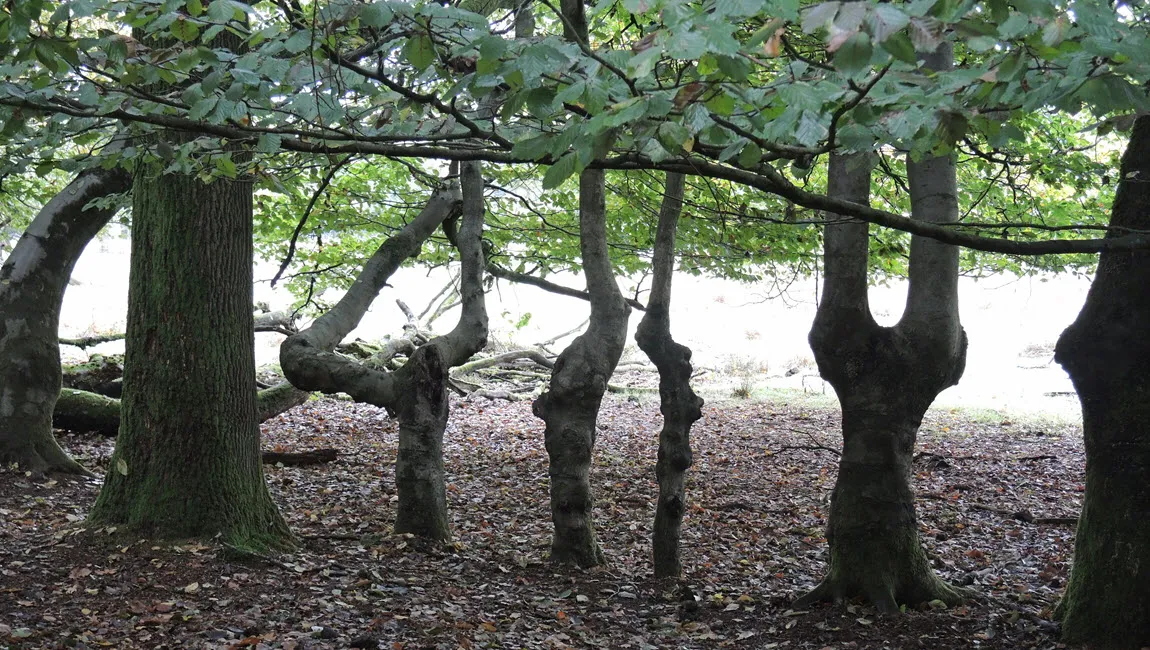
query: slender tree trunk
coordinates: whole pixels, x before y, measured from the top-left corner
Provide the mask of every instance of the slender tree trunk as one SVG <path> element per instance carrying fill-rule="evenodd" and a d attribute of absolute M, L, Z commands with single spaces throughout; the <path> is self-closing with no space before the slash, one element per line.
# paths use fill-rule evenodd
<path fill-rule="evenodd" d="M 630 310 L 616 284 L 608 255 L 603 170 L 587 170 L 580 175 L 580 242 L 583 266 L 591 301 L 591 318 L 588 330 L 573 341 L 557 360 L 549 388 L 533 404 L 533 413 L 545 421 L 545 445 L 549 455 L 550 497 L 554 529 L 551 558 L 554 562 L 588 567 L 603 564 L 604 558 L 595 536 L 592 515 L 593 502 L 589 480 L 589 472 L 596 435 L 596 418 L 609 380 L 625 346 L 627 323 Z"/>
<path fill-rule="evenodd" d="M 831 504 L 827 533 L 830 552 L 828 575 L 817 588 L 795 603 L 804 607 L 818 600 L 863 597 L 884 611 L 897 611 L 899 604 L 913 605 L 937 599 L 950 603 L 960 602 L 964 594 L 935 577 L 919 540 L 913 493 L 908 482 L 915 439 L 924 414 L 939 392 L 958 382 L 965 365 L 966 337 L 958 318 L 957 288 L 958 252 L 954 247 L 915 236 L 911 244 L 910 285 L 905 313 L 894 328 L 878 327 L 871 315 L 867 298 L 867 225 L 856 222 L 828 224 L 825 233 L 825 290 L 809 338 L 821 374 L 835 389 L 842 407 L 844 447 Z M 950 221 L 958 218 L 954 158 L 942 157 L 907 162 L 913 217 L 933 221 Z M 870 161 L 866 154 L 832 156 L 827 193 L 865 205 L 869 197 Z M 949 51 L 928 58 L 936 67 L 947 64 Z"/>
<path fill-rule="evenodd" d="M 121 430 L 102 490 L 90 515 L 91 523 L 115 525 L 157 537 L 178 538 L 221 536 L 225 541 L 249 549 L 278 548 L 290 544 L 290 532 L 270 497 L 263 478 L 255 393 L 254 337 L 252 315 L 252 186 L 249 179 L 217 180 L 207 185 L 191 175 L 158 175 L 144 168 L 135 174 L 131 262 Z M 191 136 L 168 134 L 177 144 Z"/>
<path fill-rule="evenodd" d="M 91 200 L 126 191 L 131 183 L 125 171 L 97 169 L 83 172 L 44 207 L 23 235 L 0 269 L 0 463 L 14 462 L 32 472 L 87 473 L 60 448 L 52 433 L 52 414 L 61 386 L 61 369 L 58 339 L 59 315 L 64 294 L 75 263 L 88 243 L 111 218 L 114 209 L 84 209 Z"/>
<path fill-rule="evenodd" d="M 460 287 L 462 310 L 457 326 L 449 333 L 422 346 L 396 374 L 406 398 L 395 405 L 399 422 L 399 447 L 396 464 L 397 510 L 395 530 L 434 539 L 450 538 L 442 449 L 449 408 L 447 381 L 450 368 L 462 364 L 486 345 L 488 320 L 482 283 L 484 268 L 482 237 L 484 222 L 483 182 L 480 164 L 470 162 L 461 164 L 462 227 L 453 237 L 461 258 Z"/>
<path fill-rule="evenodd" d="M 679 577 L 683 571 L 680 554 L 680 528 L 686 505 L 684 482 L 685 472 L 693 464 L 689 436 L 691 425 L 701 417 L 703 400 L 695 394 L 690 385 L 692 369 L 690 349 L 674 341 L 670 331 L 670 300 L 674 267 L 676 230 L 683 204 L 684 176 L 678 173 L 668 173 L 657 229 L 653 262 L 653 283 L 646 313 L 639 325 L 635 337 L 639 346 L 659 369 L 660 381 L 661 412 L 664 422 L 660 435 L 656 472 L 659 488 L 652 541 L 655 577 Z"/>
<path fill-rule="evenodd" d="M 1150 376 L 1150 340 L 1144 331 L 1150 322 L 1150 252 L 1103 252 L 1085 304 L 1076 321 L 1060 336 L 1054 358 L 1068 371 L 1081 400 L 1086 454 L 1086 491 L 1076 535 L 1074 561 L 1066 592 L 1058 608 L 1065 641 L 1097 648 L 1132 650 L 1150 645 Z M 1139 117 L 1124 156 L 1110 226 L 1144 230 L 1150 226 L 1150 117 Z"/>

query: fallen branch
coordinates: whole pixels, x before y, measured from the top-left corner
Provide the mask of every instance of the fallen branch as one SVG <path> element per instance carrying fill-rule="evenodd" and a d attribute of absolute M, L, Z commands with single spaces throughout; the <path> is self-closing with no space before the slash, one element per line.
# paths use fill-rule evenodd
<path fill-rule="evenodd" d="M 281 464 L 285 466 L 303 466 L 327 463 L 335 461 L 338 456 L 338 450 L 330 448 L 318 448 L 307 452 L 284 452 L 262 451 L 262 460 L 263 464 Z"/>
<path fill-rule="evenodd" d="M 1078 521 L 1078 517 L 1036 517 L 1027 510 L 1013 511 L 997 508 L 982 504 L 974 503 L 968 505 L 972 509 L 990 512 L 1028 523 L 1040 525 L 1044 524 L 1049 525 L 1077 525 Z"/>
<path fill-rule="evenodd" d="M 507 352 L 490 357 L 475 360 L 464 364 L 456 368 L 453 374 L 463 375 L 484 368 L 488 368 L 519 359 L 529 359 L 548 369 L 554 369 L 555 362 L 536 350 L 524 349 Z"/>

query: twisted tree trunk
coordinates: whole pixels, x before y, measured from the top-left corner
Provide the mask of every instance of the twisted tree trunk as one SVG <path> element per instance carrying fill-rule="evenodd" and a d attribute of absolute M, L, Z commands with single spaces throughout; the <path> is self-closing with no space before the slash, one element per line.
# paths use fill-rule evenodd
<path fill-rule="evenodd" d="M 589 472 L 596 435 L 596 418 L 609 380 L 625 346 L 627 323 L 630 310 L 616 284 L 608 255 L 603 170 L 587 170 L 580 175 L 580 249 L 591 305 L 591 318 L 588 330 L 573 341 L 557 359 L 549 387 L 533 404 L 533 413 L 545 422 L 545 445 L 549 456 L 550 498 L 554 529 L 551 553 L 551 561 L 587 567 L 602 564 L 604 557 L 595 536 L 592 514 L 593 502 L 589 480 Z"/>
<path fill-rule="evenodd" d="M 1081 400 L 1086 451 L 1086 490 L 1075 541 L 1074 563 L 1066 591 L 1057 611 L 1062 620 L 1064 641 L 1098 648 L 1133 650 L 1150 645 L 1150 405 L 1150 340 L 1144 331 L 1150 322 L 1150 252 L 1104 252 L 1083 309 L 1059 339 L 1054 357 L 1069 373 Z M 1123 158 L 1110 226 L 1144 231 L 1150 224 L 1150 117 L 1139 117 Z"/>
<path fill-rule="evenodd" d="M 130 280 L 121 429 L 103 488 L 89 516 L 91 523 L 113 525 L 156 537 L 184 538 L 217 536 L 242 548 L 277 548 L 290 544 L 290 532 L 270 496 L 263 478 L 255 392 L 254 337 L 252 315 L 252 185 L 250 179 L 216 180 L 208 185 L 193 175 L 161 175 L 155 169 L 140 169 L 135 173 Z M 194 136 L 167 132 L 161 136 L 178 145 Z"/>
<path fill-rule="evenodd" d="M 87 473 L 61 449 L 52 434 L 52 414 L 61 386 L 61 370 L 58 340 L 59 315 L 64 293 L 76 261 L 88 243 L 111 218 L 116 210 L 105 208 L 85 209 L 90 201 L 126 191 L 130 186 L 130 179 L 123 170 L 94 168 L 83 172 L 43 208 L 22 236 L 0 269 L 0 393 L 0 464 L 13 462 L 32 472 Z"/>
<path fill-rule="evenodd" d="M 830 551 L 828 574 L 819 586 L 794 604 L 798 608 L 826 598 L 836 601 L 861 596 L 884 611 L 897 611 L 899 604 L 913 605 L 937 599 L 956 604 L 963 594 L 935 576 L 919 540 L 913 495 L 909 482 L 913 448 L 922 417 L 939 392 L 957 383 L 964 369 L 967 340 L 959 320 L 957 284 L 958 254 L 957 248 L 920 237 L 912 238 L 909 291 L 904 315 L 894 327 L 879 327 L 872 317 L 867 298 L 867 224 L 852 221 L 827 225 L 825 232 L 825 290 L 809 338 L 822 377 L 833 386 L 841 403 L 844 446 L 832 499 L 827 532 Z M 954 159 L 948 156 L 907 161 L 913 217 L 936 222 L 957 220 L 957 201 Z M 871 162 L 867 154 L 832 155 L 827 194 L 864 204 L 868 202 Z M 928 63 L 937 69 L 949 64 L 949 50 L 928 56 Z"/>
<path fill-rule="evenodd" d="M 655 577 L 677 577 L 683 572 L 680 551 L 680 528 L 686 505 L 684 475 L 692 463 L 689 435 L 692 424 L 700 418 L 703 400 L 695 394 L 690 385 L 692 370 L 690 349 L 674 341 L 670 331 L 671 286 L 674 268 L 676 231 L 683 204 L 684 176 L 678 173 L 667 173 L 664 198 L 659 215 L 653 261 L 653 281 L 646 312 L 636 331 L 636 342 L 658 368 L 660 379 L 661 412 L 664 422 L 660 435 L 656 472 L 659 488 L 652 542 Z"/>
<path fill-rule="evenodd" d="M 443 540 L 450 536 L 442 459 L 442 439 L 448 417 L 447 370 L 466 361 L 486 343 L 487 319 L 482 290 L 483 257 L 481 239 L 484 217 L 482 193 L 483 185 L 478 164 L 467 163 L 462 168 L 462 198 L 458 185 L 435 192 L 417 218 L 381 245 L 339 303 L 313 323 L 311 327 L 285 340 L 281 347 L 281 365 L 287 378 L 299 388 L 330 393 L 343 391 L 359 401 L 394 410 L 400 422 L 400 446 L 396 466 L 398 505 L 395 530 Z M 356 326 L 382 287 L 403 261 L 418 254 L 423 242 L 463 203 L 463 226 L 454 238 L 462 260 L 461 289 L 463 308 L 456 328 L 418 348 L 403 367 L 394 372 L 372 367 L 331 351 Z"/>

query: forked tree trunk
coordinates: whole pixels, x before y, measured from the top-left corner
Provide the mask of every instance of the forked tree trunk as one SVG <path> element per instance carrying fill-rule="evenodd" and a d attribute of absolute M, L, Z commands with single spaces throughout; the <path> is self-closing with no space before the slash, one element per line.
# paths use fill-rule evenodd
<path fill-rule="evenodd" d="M 104 485 L 89 517 L 90 523 L 111 525 L 162 538 L 221 537 L 226 542 L 249 549 L 277 548 L 290 544 L 290 533 L 269 494 L 263 478 L 256 404 L 252 306 L 252 186 L 249 179 L 217 180 L 207 185 L 192 175 L 159 175 L 152 169 L 140 169 L 135 176 L 127 330 L 121 428 Z M 192 136 L 167 134 L 177 144 Z"/>
<path fill-rule="evenodd" d="M 588 330 L 573 341 L 557 359 L 548 390 L 534 401 L 533 413 L 545 421 L 545 445 L 549 456 L 550 500 L 554 528 L 551 555 L 551 561 L 585 567 L 603 564 L 604 557 L 595 536 L 592 514 L 593 502 L 589 480 L 589 472 L 596 435 L 596 418 L 609 380 L 625 346 L 627 323 L 630 310 L 616 284 L 608 255 L 603 170 L 586 170 L 580 175 L 580 243 L 582 262 L 591 302 L 591 316 Z"/>
<path fill-rule="evenodd" d="M 447 370 L 462 363 L 486 344 L 487 322 L 482 286 L 483 184 L 478 164 L 464 164 L 462 174 L 464 215 L 462 228 L 455 238 L 462 262 L 461 281 L 462 309 L 459 322 L 449 334 L 433 339 L 419 348 L 402 368 L 392 374 L 331 351 L 358 323 L 382 287 L 404 260 L 418 254 L 423 242 L 456 211 L 462 200 L 458 185 L 435 192 L 417 218 L 379 247 L 340 302 L 305 330 L 285 340 L 281 347 L 281 366 L 287 378 L 299 389 L 346 393 L 359 401 L 393 409 L 400 420 L 400 447 L 395 468 L 398 497 L 396 532 L 407 532 L 434 539 L 446 539 L 450 536 L 442 459 L 442 439 L 448 417 Z"/>
<path fill-rule="evenodd" d="M 483 183 L 480 163 L 468 162 L 461 165 L 462 225 L 454 239 L 461 258 L 460 287 L 462 310 L 458 323 L 450 333 L 432 340 L 420 348 L 396 374 L 397 383 L 403 387 L 404 399 L 394 405 L 399 423 L 399 446 L 396 465 L 397 508 L 395 530 L 399 533 L 411 533 L 434 539 L 450 538 L 442 449 L 448 414 L 447 378 L 450 368 L 462 364 L 486 345 L 488 320 L 483 289 L 484 259 L 482 245 L 484 218 Z"/>
<path fill-rule="evenodd" d="M 126 191 L 131 181 L 125 171 L 96 169 L 83 172 L 40 210 L 0 269 L 0 437 L 0 464 L 14 462 L 23 469 L 37 473 L 48 472 L 87 473 L 59 447 L 52 433 L 52 414 L 61 386 L 61 369 L 58 339 L 59 315 L 64 294 L 75 263 L 88 243 L 111 218 L 114 209 L 84 208 L 90 201 Z"/>
<path fill-rule="evenodd" d="M 1076 535 L 1073 567 L 1065 594 L 1057 610 L 1062 619 L 1064 641 L 1096 648 L 1132 650 L 1150 645 L 1150 374 L 1150 340 L 1145 332 L 1150 320 L 1150 252 L 1103 252 L 1085 304 L 1076 321 L 1060 336 L 1054 358 L 1067 370 L 1081 399 L 1086 455 L 1086 490 Z M 1137 230 L 1150 229 L 1150 117 L 1139 117 L 1123 158 L 1110 226 Z"/>
<path fill-rule="evenodd" d="M 702 416 L 703 400 L 695 394 L 690 385 L 692 370 L 690 349 L 674 341 L 670 331 L 671 286 L 674 268 L 676 231 L 683 204 L 684 176 L 678 173 L 668 173 L 657 229 L 653 260 L 653 281 L 646 312 L 637 329 L 635 338 L 639 346 L 658 368 L 660 380 L 661 413 L 665 419 L 660 433 L 656 475 L 659 487 L 652 542 L 655 577 L 661 578 L 681 576 L 682 562 L 680 555 L 680 528 L 686 505 L 684 482 L 685 472 L 693 464 L 689 437 L 691 425 Z"/>
<path fill-rule="evenodd" d="M 816 601 L 863 597 L 883 611 L 897 611 L 899 604 L 913 605 L 936 599 L 956 604 L 964 594 L 936 577 L 919 540 L 913 493 L 909 483 L 913 449 L 922 417 L 939 392 L 957 383 L 964 369 L 967 339 L 959 321 L 957 288 L 958 252 L 955 247 L 918 237 L 912 238 L 909 290 L 905 312 L 895 327 L 879 327 L 871 315 L 867 297 L 867 224 L 850 221 L 825 227 L 825 290 L 809 338 L 822 377 L 833 386 L 841 403 L 844 446 L 831 502 L 827 532 L 830 553 L 828 572 L 821 585 L 794 604 L 802 608 Z M 954 158 L 942 157 L 907 162 L 913 216 L 924 221 L 951 221 L 958 218 Z M 869 198 L 870 160 L 866 154 L 832 156 L 827 188 L 830 195 L 865 204 Z"/>

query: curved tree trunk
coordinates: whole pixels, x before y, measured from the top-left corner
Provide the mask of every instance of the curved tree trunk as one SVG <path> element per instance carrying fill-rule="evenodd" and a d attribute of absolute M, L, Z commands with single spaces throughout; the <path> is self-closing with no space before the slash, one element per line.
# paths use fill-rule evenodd
<path fill-rule="evenodd" d="M 305 390 L 348 393 L 356 400 L 395 410 L 400 423 L 400 447 L 395 468 L 398 497 L 396 531 L 413 533 L 436 540 L 449 537 L 441 441 L 448 417 L 447 370 L 466 361 L 486 343 L 487 321 L 482 289 L 483 265 L 481 239 L 484 215 L 482 194 L 483 184 L 478 164 L 463 164 L 463 225 L 455 239 L 462 259 L 461 288 L 463 306 L 458 324 L 449 334 L 436 338 L 417 349 L 404 366 L 392 374 L 331 351 L 356 326 L 384 284 L 404 260 L 418 254 L 423 242 L 456 211 L 462 200 L 458 185 L 435 192 L 417 218 L 381 245 L 339 303 L 313 323 L 311 327 L 285 340 L 281 347 L 281 366 L 291 383 Z"/>
<path fill-rule="evenodd" d="M 269 494 L 263 478 L 256 404 L 252 306 L 252 186 L 249 179 L 217 180 L 207 185 L 192 175 L 158 175 L 155 170 L 141 169 L 135 177 L 122 423 L 110 469 L 89 518 L 92 523 L 114 525 L 157 537 L 180 538 L 221 536 L 225 541 L 246 548 L 277 548 L 290 544 L 290 533 Z M 192 135 L 164 134 L 177 145 Z"/>
<path fill-rule="evenodd" d="M 550 498 L 554 528 L 551 561 L 585 567 L 603 564 L 604 558 L 595 536 L 592 515 L 593 502 L 589 480 L 589 472 L 596 435 L 596 417 L 609 380 L 625 346 L 627 323 L 630 310 L 616 284 L 608 255 L 603 170 L 586 170 L 580 175 L 580 242 L 582 261 L 591 303 L 591 318 L 588 330 L 573 341 L 557 359 L 549 387 L 533 404 L 533 413 L 545 421 L 545 445 L 549 456 Z"/>
<path fill-rule="evenodd" d="M 63 388 L 56 403 L 52 420 L 53 428 L 81 432 L 95 432 L 108 436 L 117 436 L 120 426 L 121 400 L 104 395 L 77 389 Z M 310 394 L 295 388 L 286 381 L 257 392 L 257 419 L 261 423 L 307 401 Z"/>
<path fill-rule="evenodd" d="M 1086 451 L 1086 492 L 1076 535 L 1074 561 L 1068 586 L 1058 609 L 1062 619 L 1064 640 L 1097 648 L 1132 650 L 1150 645 L 1150 376 L 1150 340 L 1144 331 L 1150 322 L 1150 252 L 1103 252 L 1083 310 L 1057 342 L 1055 358 L 1069 373 L 1081 400 Z M 1150 124 L 1150 117 L 1139 117 L 1123 159 L 1110 226 L 1140 230 L 1150 229 Z"/>
<path fill-rule="evenodd" d="M 646 312 L 637 329 L 635 337 L 639 346 L 658 368 L 660 377 L 661 412 L 664 422 L 660 435 L 656 472 L 659 488 L 652 542 L 655 577 L 679 577 L 683 571 L 680 553 L 680 528 L 686 505 L 684 482 L 685 471 L 693 464 L 689 436 L 691 425 L 701 417 L 703 402 L 690 387 L 691 370 L 691 349 L 674 341 L 670 331 L 670 313 L 671 289 L 674 267 L 676 230 L 683 203 L 684 175 L 676 173 L 667 173 L 665 193 L 659 216 L 653 261 L 653 281 Z"/>
<path fill-rule="evenodd" d="M 827 533 L 830 552 L 828 575 L 816 589 L 797 601 L 798 608 L 819 600 L 863 597 L 884 611 L 897 611 L 899 604 L 913 605 L 936 599 L 955 604 L 963 594 L 935 577 L 919 539 L 913 494 L 909 482 L 913 449 L 922 417 L 939 392 L 957 383 L 964 369 L 967 339 L 959 321 L 957 285 L 958 249 L 920 237 L 912 238 L 909 291 L 904 315 L 895 327 L 881 327 L 872 319 L 867 298 L 867 224 L 856 222 L 828 224 L 825 233 L 825 290 L 809 338 L 821 374 L 834 388 L 841 403 L 844 446 L 831 503 Z M 951 156 L 907 162 L 913 216 L 926 221 L 954 221 L 957 217 L 955 166 Z M 867 155 L 832 156 L 827 193 L 862 204 L 868 202 L 871 161 Z M 949 52 L 929 56 L 937 66 L 949 61 Z"/>
<path fill-rule="evenodd" d="M 462 309 L 459 321 L 452 331 L 421 346 L 395 376 L 407 397 L 395 405 L 399 424 L 399 446 L 396 464 L 397 509 L 395 532 L 410 533 L 433 539 L 450 538 L 442 450 L 443 438 L 448 418 L 447 378 L 450 368 L 462 364 L 486 345 L 488 324 L 483 288 L 484 258 L 482 244 L 484 220 L 483 183 L 480 162 L 461 163 L 462 226 L 454 238 L 461 257 L 460 290 Z"/>
<path fill-rule="evenodd" d="M 52 434 L 52 414 L 61 386 L 61 370 L 58 338 L 59 314 L 64 294 L 75 263 L 88 243 L 115 213 L 112 209 L 84 209 L 91 200 L 126 191 L 130 186 L 130 179 L 123 170 L 92 169 L 83 172 L 45 206 L 30 225 L 0 269 L 0 397 L 0 463 L 16 462 L 24 469 L 35 472 L 85 473 L 84 469 L 61 449 Z"/>

